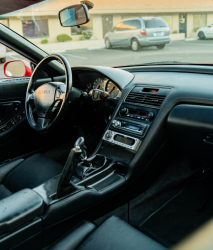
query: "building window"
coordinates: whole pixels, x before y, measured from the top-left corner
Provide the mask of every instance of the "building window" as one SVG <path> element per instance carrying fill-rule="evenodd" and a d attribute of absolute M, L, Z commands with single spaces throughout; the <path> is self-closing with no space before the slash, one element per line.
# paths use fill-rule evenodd
<path fill-rule="evenodd" d="M 170 29 L 173 29 L 173 17 L 169 15 L 165 15 L 167 16 L 157 16 L 161 18 L 166 22 Z"/>
<path fill-rule="evenodd" d="M 48 24 L 48 20 L 35 20 L 37 21 L 31 20 L 24 20 L 23 22 L 22 20 L 23 31 L 23 35 L 24 37 L 35 38 L 40 38 L 49 36 Z"/>
<path fill-rule="evenodd" d="M 207 15 L 205 14 L 196 14 L 194 15 L 193 16 L 193 25 L 194 29 L 197 28 L 199 28 L 207 26 Z"/>
<path fill-rule="evenodd" d="M 81 24 L 80 28 L 76 26 L 75 27 L 71 27 L 71 35 L 82 35 L 82 32 L 85 31 L 89 30 L 93 30 L 93 25 L 91 24 L 93 24 L 91 20 L 91 19 L 90 17 L 90 22 L 82 25 Z"/>

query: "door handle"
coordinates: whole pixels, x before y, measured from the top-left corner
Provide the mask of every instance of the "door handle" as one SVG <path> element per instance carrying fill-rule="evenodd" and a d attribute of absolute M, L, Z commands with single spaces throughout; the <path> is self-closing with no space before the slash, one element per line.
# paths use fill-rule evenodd
<path fill-rule="evenodd" d="M 0 123 L 1 125 L 8 120 L 14 116 L 14 114 L 16 114 L 20 109 L 20 102 L 18 101 L 14 102 L 10 102 L 4 103 L 0 103 Z"/>

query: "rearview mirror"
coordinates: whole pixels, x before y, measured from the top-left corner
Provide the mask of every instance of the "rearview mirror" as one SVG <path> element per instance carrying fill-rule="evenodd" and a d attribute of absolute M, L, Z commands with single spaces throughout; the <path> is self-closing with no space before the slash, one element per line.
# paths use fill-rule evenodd
<path fill-rule="evenodd" d="M 27 61 L 21 60 L 11 60 L 13 61 L 9 61 L 4 64 L 3 69 L 4 75 L 7 77 L 23 77 L 30 76 L 32 75 L 32 71 L 30 67 L 30 65 Z"/>
<path fill-rule="evenodd" d="M 79 5 L 74 5 L 66 8 L 60 11 L 59 14 L 59 18 L 61 26 L 65 27 L 69 27 L 81 25 L 86 23 L 90 21 L 88 9 L 86 5 L 84 4 L 77 4 Z"/>

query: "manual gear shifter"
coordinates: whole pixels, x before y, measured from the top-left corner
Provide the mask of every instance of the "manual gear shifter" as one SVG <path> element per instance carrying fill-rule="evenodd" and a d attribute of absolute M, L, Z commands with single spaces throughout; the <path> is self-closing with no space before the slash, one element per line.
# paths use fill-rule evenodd
<path fill-rule="evenodd" d="M 76 142 L 75 141 L 74 147 L 78 147 L 76 146 L 80 147 L 81 151 L 82 151 L 81 156 L 81 161 L 86 161 L 87 159 L 87 153 L 86 149 L 87 149 L 85 145 L 84 144 L 84 137 L 79 137 Z"/>
<path fill-rule="evenodd" d="M 71 182 L 71 178 L 73 175 L 78 164 L 81 159 L 81 158 L 86 159 L 87 159 L 86 152 L 84 144 L 84 138 L 82 137 L 80 137 L 76 142 L 74 145 L 74 148 L 71 149 L 70 153 L 63 169 L 61 177 L 59 181 L 57 191 L 56 198 L 66 195 L 76 190 L 81 189 L 83 188 L 78 186 Z"/>

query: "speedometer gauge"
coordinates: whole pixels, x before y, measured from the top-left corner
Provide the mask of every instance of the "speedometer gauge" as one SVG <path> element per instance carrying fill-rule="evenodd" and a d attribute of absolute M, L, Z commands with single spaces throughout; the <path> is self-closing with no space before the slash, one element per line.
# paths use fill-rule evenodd
<path fill-rule="evenodd" d="M 97 78 L 93 84 L 93 89 L 99 89 L 103 91 L 105 90 L 105 85 L 106 79 L 102 78 Z"/>
<path fill-rule="evenodd" d="M 108 82 L 106 86 L 106 91 L 110 94 L 108 95 L 112 98 L 118 97 L 117 96 L 119 93 L 119 89 L 113 82 L 109 81 Z"/>

